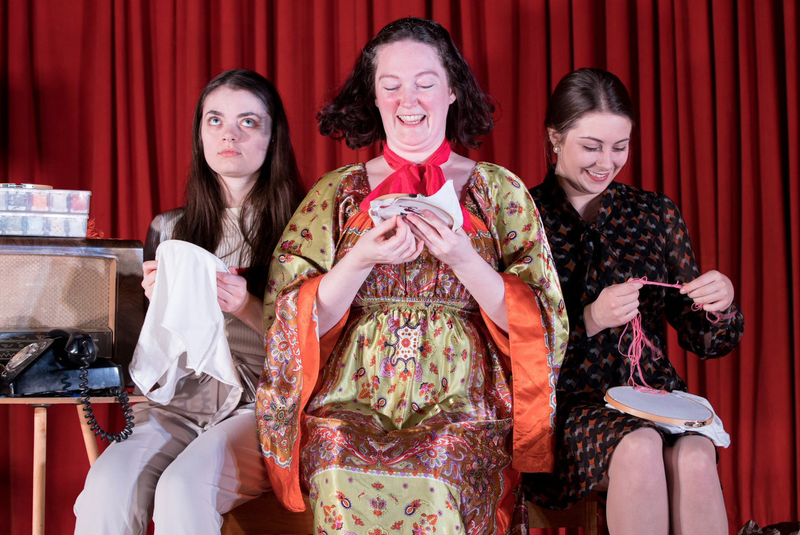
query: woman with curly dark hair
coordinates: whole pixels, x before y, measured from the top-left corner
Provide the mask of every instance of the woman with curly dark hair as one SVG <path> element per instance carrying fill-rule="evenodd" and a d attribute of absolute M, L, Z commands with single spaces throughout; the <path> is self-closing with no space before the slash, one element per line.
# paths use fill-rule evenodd
<path fill-rule="evenodd" d="M 151 303 L 130 370 L 136 385 L 152 400 L 134 406 L 135 427 L 129 439 L 109 446 L 90 469 L 84 489 L 76 503 L 76 535 L 145 534 L 152 515 L 156 534 L 219 534 L 222 514 L 270 488 L 270 482 L 263 464 L 253 422 L 255 388 L 264 360 L 263 296 L 266 288 L 268 263 L 280 235 L 302 195 L 299 174 L 289 136 L 288 123 L 279 94 L 271 83 L 255 72 L 238 68 L 218 75 L 203 89 L 195 110 L 192 135 L 192 158 L 184 207 L 157 215 L 148 230 L 142 287 Z M 151 314 L 177 301 L 179 321 L 194 338 L 202 337 L 207 318 L 218 317 L 216 345 L 220 350 L 211 352 L 203 368 L 191 368 L 191 343 L 183 332 L 166 344 L 158 322 L 151 322 Z M 188 281 L 188 294 L 206 292 L 207 302 L 162 293 L 171 283 L 168 272 Z M 175 258 L 155 260 L 157 248 L 177 244 L 189 261 L 179 265 L 167 263 Z M 216 271 L 198 271 L 201 260 L 218 262 Z M 170 358 L 175 358 L 175 367 L 163 372 Z"/>
<path fill-rule="evenodd" d="M 376 97 L 375 77 L 377 55 L 381 48 L 389 44 L 409 40 L 431 46 L 444 70 L 453 99 L 447 111 L 445 136 L 448 141 L 472 148 L 480 147 L 477 138 L 492 132 L 494 125 L 493 116 L 494 108 L 488 95 L 483 92 L 473 72 L 444 28 L 433 22 L 426 25 L 419 19 L 408 18 L 395 21 L 386 27 L 364 47 L 348 79 L 338 93 L 318 114 L 320 134 L 345 140 L 349 148 L 355 149 L 372 145 L 376 141 L 385 142 L 387 133 L 375 101 Z"/>
<path fill-rule="evenodd" d="M 364 48 L 343 88 L 318 115 L 321 133 L 345 140 L 351 148 L 382 142 L 384 154 L 368 162 L 349 165 L 324 175 L 310 192 L 285 231 L 271 267 L 266 305 L 272 325 L 267 334 L 267 360 L 258 390 L 257 417 L 265 461 L 277 495 L 290 510 L 304 510 L 302 487 L 308 489 L 318 532 L 379 533 L 400 532 L 505 533 L 514 522 L 512 512 L 521 471 L 550 471 L 553 457 L 551 438 L 555 375 L 567 337 L 559 286 L 535 207 L 522 182 L 505 169 L 485 162 L 477 163 L 451 151 L 451 142 L 473 147 L 492 129 L 492 106 L 444 27 L 427 20 L 409 17 L 387 25 Z M 371 219 L 371 203 L 400 194 L 429 194 L 452 191 L 453 205 L 447 223 L 426 209 L 422 213 Z"/>

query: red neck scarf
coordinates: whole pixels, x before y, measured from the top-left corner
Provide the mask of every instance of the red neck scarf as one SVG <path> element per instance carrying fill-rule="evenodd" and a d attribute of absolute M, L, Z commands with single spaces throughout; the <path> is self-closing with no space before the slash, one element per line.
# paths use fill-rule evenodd
<path fill-rule="evenodd" d="M 445 183 L 445 178 L 440 166 L 448 160 L 451 154 L 451 147 L 446 138 L 436 151 L 422 164 L 417 165 L 406 160 L 395 153 L 389 148 L 388 144 L 384 146 L 384 159 L 394 172 L 390 175 L 361 202 L 360 207 L 361 211 L 368 211 L 370 202 L 381 196 L 389 194 L 421 194 L 427 196 L 434 195 Z M 461 208 L 464 220 L 463 228 L 468 231 L 472 229 L 468 212 L 462 203 Z"/>

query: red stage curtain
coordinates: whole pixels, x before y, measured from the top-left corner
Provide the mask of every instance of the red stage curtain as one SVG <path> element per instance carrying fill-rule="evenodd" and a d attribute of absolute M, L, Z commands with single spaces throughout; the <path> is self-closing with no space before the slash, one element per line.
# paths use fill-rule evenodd
<path fill-rule="evenodd" d="M 342 83 L 363 43 L 387 22 L 409 14 L 432 18 L 449 28 L 498 107 L 496 130 L 472 156 L 505 165 L 532 186 L 540 181 L 545 169 L 543 118 L 548 94 L 560 77 L 573 68 L 595 65 L 617 73 L 633 93 L 638 119 L 632 161 L 621 180 L 669 194 L 682 207 L 702 270 L 718 269 L 732 278 L 748 322 L 740 349 L 720 361 L 704 363 L 680 350 L 672 337 L 670 354 L 694 392 L 710 397 L 733 437 L 732 448 L 721 451 L 720 470 L 732 530 L 751 518 L 762 524 L 798 518 L 800 344 L 800 144 L 798 117 L 798 8 L 796 0 L 513 0 L 504 1 L 389 0 L 249 1 L 171 0 L 0 0 L 0 181 L 42 183 L 92 191 L 91 215 L 107 237 L 142 239 L 153 214 L 180 205 L 189 156 L 191 115 L 199 91 L 212 76 L 228 68 L 247 67 L 261 72 L 275 83 L 285 100 L 306 187 L 326 170 L 374 155 L 374 149 L 355 152 L 318 135 L 314 115 L 330 90 Z M 15 535 L 30 532 L 32 410 L 0 408 L 0 501 L 1 529 Z M 72 507 L 88 468 L 73 408 L 50 409 L 47 509 L 48 534 L 72 533 Z"/>

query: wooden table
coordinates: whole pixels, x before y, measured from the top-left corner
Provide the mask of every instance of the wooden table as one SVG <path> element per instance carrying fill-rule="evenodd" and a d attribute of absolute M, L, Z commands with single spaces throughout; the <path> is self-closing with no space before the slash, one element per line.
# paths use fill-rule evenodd
<path fill-rule="evenodd" d="M 84 417 L 83 406 L 79 397 L 0 397 L 0 405 L 26 405 L 34 407 L 33 452 L 33 521 L 32 535 L 44 535 L 45 513 L 44 501 L 45 497 L 45 483 L 47 420 L 47 408 L 51 405 L 76 405 L 79 422 L 81 426 L 85 447 L 90 467 L 100 454 L 96 438 L 87 421 Z M 90 401 L 94 404 L 117 403 L 117 397 L 92 397 Z M 147 400 L 145 396 L 128 396 L 131 403 Z"/>

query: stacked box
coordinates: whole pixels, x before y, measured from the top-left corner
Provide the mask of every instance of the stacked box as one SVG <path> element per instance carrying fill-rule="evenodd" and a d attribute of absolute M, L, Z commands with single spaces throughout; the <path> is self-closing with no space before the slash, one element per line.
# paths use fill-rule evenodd
<path fill-rule="evenodd" d="M 35 188 L 3 185 L 0 189 L 0 235 L 66 237 L 86 237 L 91 191 Z"/>

